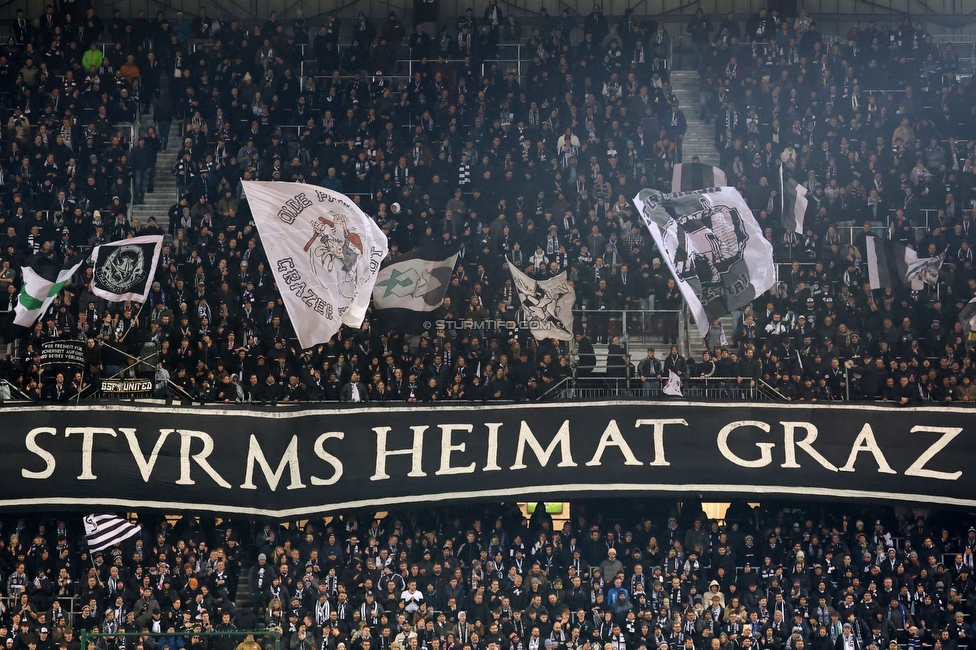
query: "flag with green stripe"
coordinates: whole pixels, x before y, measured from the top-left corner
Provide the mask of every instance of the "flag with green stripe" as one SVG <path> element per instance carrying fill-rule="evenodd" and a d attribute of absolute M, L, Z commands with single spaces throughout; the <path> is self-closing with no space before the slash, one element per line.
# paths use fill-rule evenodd
<path fill-rule="evenodd" d="M 27 265 L 21 268 L 23 280 L 15 311 L 14 324 L 30 330 L 37 321 L 47 310 L 64 287 L 84 261 L 84 256 L 77 256 L 69 260 L 63 266 L 49 257 L 38 255 L 28 260 Z"/>

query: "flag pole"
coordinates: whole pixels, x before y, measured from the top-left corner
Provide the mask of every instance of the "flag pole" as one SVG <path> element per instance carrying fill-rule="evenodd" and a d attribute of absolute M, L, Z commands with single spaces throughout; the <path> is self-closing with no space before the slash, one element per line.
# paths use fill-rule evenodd
<path fill-rule="evenodd" d="M 134 318 L 138 320 L 138 319 L 148 300 L 141 303 L 141 304 L 139 309 Z M 121 339 L 119 339 L 120 342 L 124 341 L 125 338 L 128 334 L 133 328 L 131 326 L 123 335 Z"/>

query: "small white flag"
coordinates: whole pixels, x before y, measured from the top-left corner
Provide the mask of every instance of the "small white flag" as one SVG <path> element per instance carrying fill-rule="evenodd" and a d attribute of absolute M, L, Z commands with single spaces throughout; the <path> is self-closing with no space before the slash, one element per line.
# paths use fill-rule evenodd
<path fill-rule="evenodd" d="M 663 390 L 664 394 L 679 397 L 683 396 L 681 389 L 681 377 L 672 370 L 671 370 Z"/>

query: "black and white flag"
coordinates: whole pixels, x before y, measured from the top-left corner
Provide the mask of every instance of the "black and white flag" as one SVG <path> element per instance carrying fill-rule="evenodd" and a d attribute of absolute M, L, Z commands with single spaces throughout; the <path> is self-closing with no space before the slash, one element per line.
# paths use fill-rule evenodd
<path fill-rule="evenodd" d="M 85 538 L 91 552 L 102 551 L 137 535 L 141 532 L 141 526 L 132 524 L 117 516 L 105 514 L 101 515 L 91 514 L 84 518 Z"/>
<path fill-rule="evenodd" d="M 663 393 L 670 396 L 676 396 L 680 397 L 683 396 L 681 385 L 681 377 L 672 370 L 669 370 L 668 378 L 663 388 Z"/>
<path fill-rule="evenodd" d="M 92 250 L 93 272 L 92 291 L 98 296 L 114 302 L 127 300 L 141 302 L 145 302 L 150 290 L 161 252 L 163 235 L 150 235 L 136 237 L 99 245 Z"/>
<path fill-rule="evenodd" d="M 329 341 L 343 325 L 358 327 L 363 323 L 379 268 L 388 251 L 387 237 L 372 218 L 366 215 L 353 200 L 340 193 L 320 187 L 301 183 L 248 181 L 243 184 L 252 215 L 267 254 L 271 271 L 277 283 L 288 314 L 302 348 L 306 348 Z"/>
<path fill-rule="evenodd" d="M 923 280 L 919 277 L 910 277 L 909 269 L 919 261 L 915 250 L 896 242 L 867 235 L 866 239 L 868 279 L 871 289 L 892 288 L 905 288 L 917 291 L 923 288 Z"/>
<path fill-rule="evenodd" d="M 700 163 L 679 163 L 674 166 L 672 176 L 672 192 L 694 191 L 706 188 L 723 187 L 727 185 L 725 172 L 718 167 Z"/>
<path fill-rule="evenodd" d="M 945 260 L 948 248 L 940 254 L 933 257 L 919 258 L 913 263 L 909 264 L 907 275 L 908 279 L 914 282 L 919 281 L 932 286 L 937 286 L 940 272 Z"/>
<path fill-rule="evenodd" d="M 790 232 L 794 232 L 800 234 L 804 234 L 804 218 L 808 205 L 807 192 L 806 188 L 791 177 L 786 177 L 784 170 L 785 165 L 779 165 L 779 172 L 780 177 L 781 221 L 783 228 Z"/>
<path fill-rule="evenodd" d="M 508 260 L 508 267 L 511 273 L 516 291 L 519 297 L 522 310 L 529 325 L 530 331 L 537 340 L 554 339 L 568 341 L 573 339 L 574 316 L 572 311 L 576 298 L 575 289 L 568 283 L 566 271 L 546 280 L 537 280 L 530 277 L 517 268 L 512 262 Z"/>
<path fill-rule="evenodd" d="M 711 322 L 749 304 L 773 285 L 775 278 L 772 244 L 764 238 L 760 227 L 742 196 L 733 187 L 723 187 L 684 193 L 665 194 L 649 189 L 642 190 L 634 200 L 646 225 L 673 275 L 703 338 L 707 337 Z"/>

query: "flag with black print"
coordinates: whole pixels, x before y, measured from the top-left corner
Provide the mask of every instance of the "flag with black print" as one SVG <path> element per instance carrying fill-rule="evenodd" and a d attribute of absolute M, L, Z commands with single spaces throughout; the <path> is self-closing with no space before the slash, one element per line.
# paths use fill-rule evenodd
<path fill-rule="evenodd" d="M 508 260 L 508 265 L 524 316 L 528 322 L 531 333 L 538 340 L 554 339 L 568 341 L 573 340 L 574 319 L 573 308 L 576 297 L 575 289 L 569 284 L 565 270 L 554 277 L 542 280 L 533 279 L 517 268 L 515 264 Z"/>
<path fill-rule="evenodd" d="M 674 166 L 672 176 L 672 192 L 687 191 L 693 191 L 705 188 L 722 187 L 727 185 L 726 175 L 724 171 L 717 167 L 701 163 L 679 163 Z"/>
<path fill-rule="evenodd" d="M 375 220 L 364 213 L 359 204 L 346 195 L 321 187 L 302 183 L 244 181 L 243 185 L 251 213 L 266 252 L 271 273 L 278 285 L 284 305 L 301 347 L 305 349 L 329 341 L 343 326 L 359 328 L 365 320 L 378 270 L 388 251 L 388 239 Z"/>
<path fill-rule="evenodd" d="M 132 524 L 122 518 L 115 515 L 103 514 L 90 514 L 84 518 L 85 538 L 91 552 L 102 551 L 137 535 L 141 532 L 141 526 Z"/>
<path fill-rule="evenodd" d="M 693 316 L 702 338 L 707 338 L 711 322 L 746 306 L 771 288 L 775 279 L 772 244 L 763 237 L 762 230 L 742 196 L 735 188 L 725 187 L 680 193 L 665 194 L 649 189 L 642 190 L 634 200 L 645 223 L 676 281 L 683 297 Z"/>
<path fill-rule="evenodd" d="M 791 177 L 786 177 L 784 170 L 784 165 L 780 165 L 779 170 L 780 179 L 781 217 L 781 223 L 784 229 L 800 234 L 804 234 L 804 218 L 808 203 L 806 188 Z"/>
<path fill-rule="evenodd" d="M 910 264 L 907 273 L 907 278 L 913 282 L 919 281 L 932 286 L 937 286 L 940 272 L 945 260 L 948 248 L 940 254 L 932 257 L 918 258 L 916 262 Z"/>
<path fill-rule="evenodd" d="M 114 302 L 128 300 L 144 303 L 150 291 L 162 248 L 163 235 L 150 235 L 126 239 L 97 246 L 92 250 L 93 272 L 92 291 L 98 296 Z"/>

